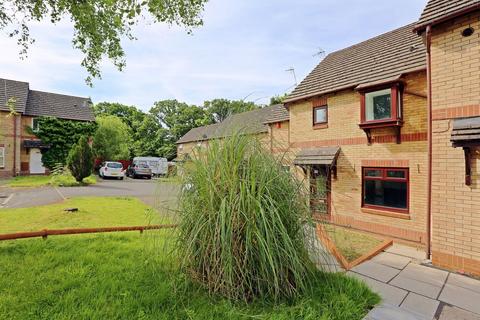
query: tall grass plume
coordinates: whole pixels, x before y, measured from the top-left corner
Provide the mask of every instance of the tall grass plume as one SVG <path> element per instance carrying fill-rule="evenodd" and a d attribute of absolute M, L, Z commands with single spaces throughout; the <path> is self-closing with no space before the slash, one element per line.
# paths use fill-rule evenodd
<path fill-rule="evenodd" d="M 254 138 L 238 133 L 219 141 L 211 141 L 208 147 L 192 152 L 190 161 L 184 165 L 182 172 L 183 182 L 179 208 L 180 216 L 177 250 L 183 266 L 195 281 L 202 283 L 212 294 L 220 294 L 234 300 L 251 301 L 257 299 L 277 301 L 294 298 L 303 293 L 309 288 L 314 272 L 314 265 L 309 258 L 305 236 L 305 225 L 308 221 L 309 214 L 308 203 L 304 196 L 302 183 L 286 170 L 282 163 L 266 150 L 262 142 Z"/>

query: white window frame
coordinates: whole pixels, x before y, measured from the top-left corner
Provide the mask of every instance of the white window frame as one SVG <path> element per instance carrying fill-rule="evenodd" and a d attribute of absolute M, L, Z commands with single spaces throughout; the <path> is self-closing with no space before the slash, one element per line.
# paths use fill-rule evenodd
<path fill-rule="evenodd" d="M 366 93 L 365 96 L 365 119 L 367 122 L 370 121 L 380 121 L 388 119 L 390 119 L 393 117 L 393 113 L 392 92 L 391 88 L 387 88 L 387 89 L 380 90 Z M 374 110 L 373 99 L 376 97 L 386 95 L 390 95 L 390 116 L 389 118 L 379 119 L 374 119 Z"/>
<path fill-rule="evenodd" d="M 1 146 L 0 147 L 0 168 L 5 168 L 5 147 Z"/>
<path fill-rule="evenodd" d="M 35 119 L 37 118 L 32 118 L 31 127 L 33 132 L 37 132 L 39 129 L 39 124 L 35 129 Z M 38 124 L 38 121 L 37 123 Z"/>

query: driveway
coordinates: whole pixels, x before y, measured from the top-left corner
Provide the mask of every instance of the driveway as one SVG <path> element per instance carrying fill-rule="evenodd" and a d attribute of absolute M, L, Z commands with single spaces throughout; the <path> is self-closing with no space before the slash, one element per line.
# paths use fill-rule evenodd
<path fill-rule="evenodd" d="M 122 181 L 116 180 L 100 180 L 97 184 L 86 187 L 46 187 L 30 189 L 17 188 L 13 189 L 5 189 L 1 192 L 6 196 L 4 200 L 0 199 L 0 206 L 7 198 L 8 200 L 1 208 L 23 208 L 49 204 L 58 202 L 68 198 L 77 197 L 100 196 L 104 197 L 109 196 L 113 196 L 136 197 L 148 204 L 154 207 L 169 206 L 173 205 L 177 197 L 179 188 L 177 184 L 166 182 L 159 182 L 155 180 L 136 180 L 128 178 Z"/>
<path fill-rule="evenodd" d="M 480 320 L 480 281 L 472 278 L 438 269 L 431 266 L 422 264 L 422 258 L 411 248 L 399 245 L 395 245 L 371 260 L 354 267 L 348 274 L 363 281 L 382 296 L 383 304 L 373 309 L 365 319 L 370 320 L 430 320 L 434 319 L 443 320 Z"/>

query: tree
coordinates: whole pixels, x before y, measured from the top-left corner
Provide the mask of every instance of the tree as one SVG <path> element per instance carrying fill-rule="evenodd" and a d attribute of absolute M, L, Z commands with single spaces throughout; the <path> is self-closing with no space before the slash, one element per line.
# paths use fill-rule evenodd
<path fill-rule="evenodd" d="M 158 156 L 163 155 L 162 149 L 167 139 L 169 133 L 167 129 L 163 128 L 156 120 L 152 115 L 148 114 L 144 118 L 141 124 L 137 129 L 136 137 L 134 141 L 134 152 L 135 156 Z"/>
<path fill-rule="evenodd" d="M 142 1 L 124 0 L 113 1 L 109 0 L 86 1 L 70 0 L 50 0 L 46 1 L 28 0 L 5 0 L 0 2 L 0 29 L 5 29 L 10 37 L 16 38 L 21 49 L 20 53 L 21 57 L 26 57 L 29 46 L 35 41 L 30 35 L 30 24 L 43 20 L 49 20 L 53 25 L 63 20 L 72 21 L 75 32 L 72 42 L 74 47 L 82 52 L 84 56 L 81 65 L 88 71 L 87 83 L 91 84 L 92 78 L 101 78 L 100 64 L 104 56 L 108 57 L 120 71 L 126 66 L 125 53 L 121 44 L 121 38 L 135 40 L 131 27 L 136 25 L 146 17 L 151 19 L 155 22 L 184 27 L 189 34 L 193 28 L 203 25 L 200 16 L 207 0 L 146 0 Z"/>
<path fill-rule="evenodd" d="M 285 99 L 288 95 L 289 94 L 285 94 L 283 95 L 277 95 L 270 98 L 270 105 L 281 104 L 282 104 Z"/>
<path fill-rule="evenodd" d="M 252 102 L 246 102 L 242 100 L 238 100 L 218 99 L 213 100 L 204 102 L 204 109 L 206 109 L 211 116 L 214 122 L 218 123 L 223 121 L 229 116 L 233 114 L 250 111 L 260 107 Z"/>
<path fill-rule="evenodd" d="M 67 162 L 68 167 L 71 173 L 77 182 L 82 182 L 84 178 L 85 178 L 91 175 L 93 171 L 94 161 L 92 150 L 88 142 L 87 137 L 83 136 L 79 139 L 78 143 L 73 146 L 68 155 Z"/>
<path fill-rule="evenodd" d="M 129 106 L 119 103 L 102 102 L 97 104 L 93 106 L 94 112 L 96 117 L 111 115 L 116 116 L 122 120 L 126 124 L 134 131 L 138 127 L 140 126 L 146 114 L 140 110 L 135 106 Z"/>
<path fill-rule="evenodd" d="M 131 135 L 129 127 L 119 118 L 115 116 L 106 116 L 97 118 L 98 127 L 93 138 L 93 148 L 95 156 L 103 161 L 106 160 L 120 160 L 129 159 L 130 157 Z"/>
<path fill-rule="evenodd" d="M 42 151 L 42 162 L 47 168 L 52 169 L 59 164 L 66 164 L 68 153 L 72 149 L 73 145 L 79 141 L 80 137 L 84 136 L 89 137 L 93 135 L 97 126 L 95 122 L 85 122 L 61 119 L 53 117 L 40 117 L 38 120 L 38 130 L 34 131 L 28 127 L 28 131 L 39 138 L 44 144 L 49 146 L 49 148 Z"/>
<path fill-rule="evenodd" d="M 164 128 L 167 129 L 167 133 L 164 138 L 164 143 L 160 150 L 160 154 L 169 159 L 173 159 L 176 155 L 176 141 L 193 128 L 205 125 L 212 123 L 212 120 L 207 111 L 203 108 L 174 100 L 164 100 L 156 102 L 149 112 L 154 119 Z"/>

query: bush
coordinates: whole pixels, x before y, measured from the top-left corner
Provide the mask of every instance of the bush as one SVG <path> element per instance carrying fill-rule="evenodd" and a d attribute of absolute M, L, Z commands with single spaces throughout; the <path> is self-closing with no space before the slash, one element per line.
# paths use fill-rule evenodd
<path fill-rule="evenodd" d="M 67 164 L 70 171 L 72 175 L 76 181 L 81 183 L 83 179 L 91 175 L 93 171 L 94 161 L 93 153 L 86 137 L 81 137 L 78 142 L 73 147 L 70 151 L 67 160 Z"/>
<path fill-rule="evenodd" d="M 235 300 L 251 301 L 258 298 L 269 300 L 291 299 L 304 292 L 310 285 L 314 268 L 308 256 L 304 231 L 309 214 L 308 203 L 303 194 L 302 184 L 283 168 L 280 162 L 264 149 L 259 141 L 240 134 L 236 134 L 219 142 L 212 142 L 206 150 L 193 153 L 192 158 L 185 166 L 183 172 L 183 185 L 180 201 L 180 213 L 178 251 L 183 266 L 192 277 L 206 286 L 211 293 L 218 293 Z"/>
<path fill-rule="evenodd" d="M 78 182 L 70 173 L 64 173 L 66 174 L 58 175 L 52 175 L 49 184 L 55 186 L 71 187 L 75 186 L 88 185 L 94 184 L 97 182 L 96 177 L 92 175 L 83 179 L 82 182 Z"/>

